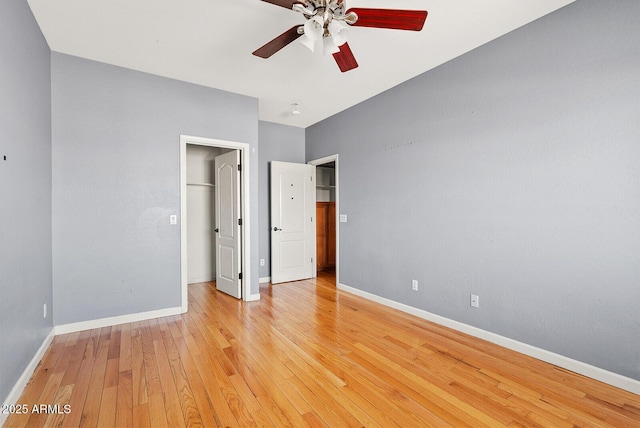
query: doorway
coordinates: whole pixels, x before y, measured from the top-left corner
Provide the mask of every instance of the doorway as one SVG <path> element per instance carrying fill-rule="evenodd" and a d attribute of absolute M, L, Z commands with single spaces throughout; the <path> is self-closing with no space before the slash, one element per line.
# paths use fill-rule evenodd
<path fill-rule="evenodd" d="M 210 146 L 187 144 L 186 158 L 187 157 L 186 173 L 187 191 L 187 277 L 188 284 L 202 282 L 210 282 L 216 280 L 215 218 L 216 182 L 214 170 L 215 158 L 229 150 Z"/>
<path fill-rule="evenodd" d="M 189 136 L 180 136 L 180 163 L 181 235 L 181 281 L 182 313 L 186 312 L 188 307 L 189 259 L 188 235 L 194 231 L 189 231 L 187 207 L 189 195 L 189 190 L 187 174 L 188 167 L 187 162 L 187 147 L 189 146 L 192 150 L 205 152 L 212 149 L 208 156 L 215 158 L 217 153 L 232 152 L 237 152 L 243 168 L 240 178 L 237 204 L 239 205 L 239 219 L 247 219 L 242 226 L 242 233 L 239 241 L 238 274 L 239 283 L 237 296 L 245 300 L 252 300 L 256 298 L 250 294 L 250 266 L 248 262 L 250 256 L 249 203 L 249 145 L 244 143 Z M 204 187 L 210 187 L 214 189 L 212 180 L 203 180 L 203 183 L 191 183 L 196 184 L 213 185 Z M 200 176 L 206 177 L 206 172 L 199 171 Z M 212 199 L 204 197 L 204 205 Z M 212 268 L 219 269 L 220 267 L 212 263 Z M 211 256 L 204 256 L 211 261 Z M 215 191 L 208 191 L 212 195 Z M 194 175 L 199 175 L 197 170 Z"/>
<path fill-rule="evenodd" d="M 317 227 L 316 244 L 317 274 L 330 277 L 335 276 L 335 285 L 339 284 L 339 192 L 338 155 L 337 154 L 307 162 L 316 167 L 316 209 Z"/>

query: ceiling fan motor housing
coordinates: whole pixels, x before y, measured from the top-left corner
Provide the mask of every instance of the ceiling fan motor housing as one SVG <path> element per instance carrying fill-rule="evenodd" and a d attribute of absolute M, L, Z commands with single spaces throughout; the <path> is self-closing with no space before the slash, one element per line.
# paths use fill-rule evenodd
<path fill-rule="evenodd" d="M 302 14 L 308 21 L 312 20 L 317 23 L 321 23 L 321 26 L 324 30 L 322 37 L 328 37 L 332 35 L 330 28 L 331 23 L 335 21 L 352 25 L 356 22 L 358 18 L 355 12 L 351 12 L 345 13 L 345 3 L 341 0 L 310 0 L 306 2 L 298 2 L 293 5 L 292 9 Z M 302 34 L 304 34 L 304 26 L 302 29 Z"/>

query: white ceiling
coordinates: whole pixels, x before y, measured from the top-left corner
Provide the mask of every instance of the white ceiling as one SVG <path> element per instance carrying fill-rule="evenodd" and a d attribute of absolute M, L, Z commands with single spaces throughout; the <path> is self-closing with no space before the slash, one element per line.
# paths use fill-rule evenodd
<path fill-rule="evenodd" d="M 291 27 L 305 22 L 301 14 L 258 0 L 28 0 L 50 48 L 54 51 L 258 98 L 260 120 L 300 127 L 307 127 L 422 73 L 574 1 L 570 0 L 346 0 L 348 7 L 364 7 L 427 10 L 429 14 L 422 32 L 352 27 L 349 36 L 349 42 L 360 68 L 341 74 L 332 57 L 311 52 L 296 41 L 266 60 L 251 55 L 253 51 Z M 300 115 L 294 116 L 289 113 L 293 102 L 299 103 Z"/>

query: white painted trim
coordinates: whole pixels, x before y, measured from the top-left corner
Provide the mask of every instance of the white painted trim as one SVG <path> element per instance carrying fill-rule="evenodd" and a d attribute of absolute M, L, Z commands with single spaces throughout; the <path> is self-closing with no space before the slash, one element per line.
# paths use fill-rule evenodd
<path fill-rule="evenodd" d="M 241 217 L 243 221 L 242 246 L 242 272 L 243 276 L 242 287 L 243 300 L 248 301 L 252 298 L 251 289 L 251 249 L 250 240 L 251 234 L 250 225 L 251 221 L 250 214 L 250 151 L 250 145 L 246 143 L 191 136 L 180 135 L 180 188 L 181 210 L 180 220 L 181 234 L 181 255 L 180 259 L 181 277 L 182 312 L 188 312 L 187 261 L 186 198 L 187 192 L 186 167 L 186 144 L 191 144 L 240 150 L 242 167 L 241 183 L 242 189 Z"/>
<path fill-rule="evenodd" d="M 11 390 L 2 406 L 16 404 L 23 392 L 26 386 L 52 342 L 55 335 L 55 330 L 53 327 L 35 354 L 12 389 Z M 0 426 L 2 426 L 9 415 L 8 413 L 0 413 Z"/>
<path fill-rule="evenodd" d="M 182 314 L 182 307 L 175 307 L 151 311 L 111 317 L 59 325 L 54 327 L 55 335 L 58 335 L 99 328 L 147 320 L 157 318 Z"/>
<path fill-rule="evenodd" d="M 335 163 L 335 174 L 334 178 L 335 180 L 336 226 L 336 284 L 339 284 L 340 272 L 339 266 L 340 254 L 340 243 L 339 234 L 340 226 L 339 217 L 340 213 L 339 182 L 339 154 L 335 154 L 321 158 L 309 161 L 308 164 L 314 165 L 316 166 L 328 163 L 334 161 Z"/>
<path fill-rule="evenodd" d="M 271 281 L 271 277 L 269 276 L 265 277 L 260 277 L 259 279 L 259 283 L 261 284 L 266 283 L 270 283 Z"/>
<path fill-rule="evenodd" d="M 246 297 L 244 300 L 248 302 L 253 301 L 259 301 L 260 299 L 260 294 L 258 293 L 256 294 L 252 294 Z"/>
<path fill-rule="evenodd" d="M 401 303 L 382 297 L 342 284 L 338 283 L 337 288 L 364 298 L 450 328 L 507 348 L 591 378 L 625 390 L 640 395 L 640 381 L 605 370 L 565 356 L 521 342 L 472 326 L 453 320 Z"/>
<path fill-rule="evenodd" d="M 188 285 L 190 284 L 199 283 L 216 281 L 216 277 L 206 276 L 200 276 L 202 277 L 197 277 L 188 279 Z"/>

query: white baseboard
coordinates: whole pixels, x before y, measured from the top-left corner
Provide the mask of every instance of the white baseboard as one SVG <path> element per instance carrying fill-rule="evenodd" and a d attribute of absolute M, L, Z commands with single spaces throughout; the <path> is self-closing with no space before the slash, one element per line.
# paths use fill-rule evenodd
<path fill-rule="evenodd" d="M 50 345 L 55 335 L 55 329 L 52 328 L 18 380 L 10 392 L 2 406 L 16 404 L 30 379 Z M 2 426 L 10 414 L 0 412 L 0 426 Z"/>
<path fill-rule="evenodd" d="M 473 336 L 549 363 L 636 394 L 640 394 L 640 381 L 611 372 L 568 357 L 564 356 L 478 328 L 453 320 L 401 303 L 366 292 L 343 284 L 338 284 L 337 288 L 384 305 L 450 328 Z"/>
<path fill-rule="evenodd" d="M 98 319 L 60 325 L 54 326 L 55 335 L 64 334 L 93 329 L 140 321 L 169 316 L 178 315 L 183 313 L 182 307 L 176 307 L 150 311 Z"/>
<path fill-rule="evenodd" d="M 187 285 L 196 283 L 209 282 L 216 281 L 216 277 L 206 276 L 201 276 L 203 277 L 198 277 L 188 278 L 187 281 Z"/>
<path fill-rule="evenodd" d="M 271 277 L 269 276 L 265 277 L 261 277 L 259 278 L 259 282 L 260 284 L 265 283 L 270 283 L 271 281 Z"/>
<path fill-rule="evenodd" d="M 260 300 L 260 294 L 258 293 L 256 294 L 251 294 L 244 299 L 244 300 L 249 302 L 252 301 L 256 301 Z"/>

